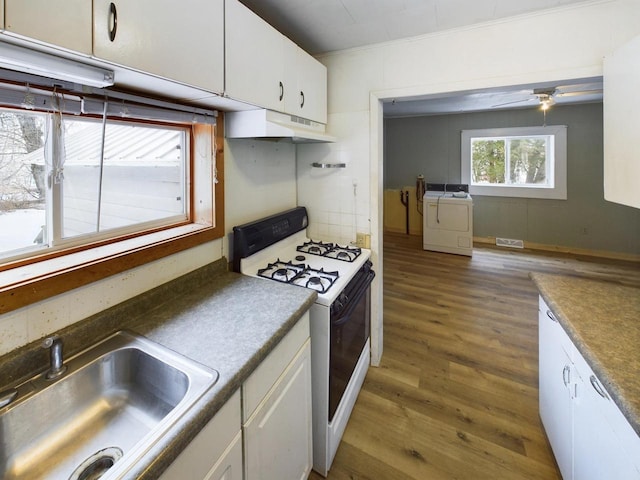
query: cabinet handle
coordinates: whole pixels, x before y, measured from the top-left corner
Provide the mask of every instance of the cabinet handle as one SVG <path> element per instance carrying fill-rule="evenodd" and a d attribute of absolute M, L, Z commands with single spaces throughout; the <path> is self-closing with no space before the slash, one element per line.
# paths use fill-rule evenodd
<path fill-rule="evenodd" d="M 109 7 L 108 28 L 108 32 L 110 41 L 112 42 L 115 40 L 117 29 L 117 11 L 116 6 L 112 1 Z"/>
<path fill-rule="evenodd" d="M 599 395 L 609 401 L 609 397 L 606 393 L 603 388 L 599 383 L 597 379 L 594 375 L 590 375 L 590 382 L 593 387 Z"/>
<path fill-rule="evenodd" d="M 279 88 L 280 92 L 279 97 L 279 101 L 282 101 L 284 96 L 284 87 L 282 82 L 279 82 Z"/>
<path fill-rule="evenodd" d="M 557 322 L 559 322 L 558 321 L 550 310 L 548 310 L 547 309 L 546 314 L 552 321 Z"/>
<path fill-rule="evenodd" d="M 301 99 L 300 108 L 302 108 L 304 107 L 305 99 L 304 92 L 302 91 L 300 91 L 300 97 Z"/>
<path fill-rule="evenodd" d="M 570 367 L 567 365 L 565 365 L 563 369 L 562 376 L 564 385 L 567 386 L 569 385 L 570 381 Z"/>

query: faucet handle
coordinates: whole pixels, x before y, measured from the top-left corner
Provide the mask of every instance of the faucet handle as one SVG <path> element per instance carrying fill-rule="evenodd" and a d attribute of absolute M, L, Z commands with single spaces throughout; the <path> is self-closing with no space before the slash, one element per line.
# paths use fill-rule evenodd
<path fill-rule="evenodd" d="M 52 347 L 55 341 L 59 340 L 60 337 L 56 335 L 53 335 L 46 338 L 42 341 L 42 348 L 46 349 Z"/>

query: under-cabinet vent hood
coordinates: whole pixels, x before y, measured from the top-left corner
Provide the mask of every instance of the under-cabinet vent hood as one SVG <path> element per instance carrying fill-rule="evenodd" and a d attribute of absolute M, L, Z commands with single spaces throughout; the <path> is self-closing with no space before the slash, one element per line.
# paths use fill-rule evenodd
<path fill-rule="evenodd" d="M 260 109 L 225 113 L 225 136 L 230 139 L 249 138 L 258 139 L 285 140 L 294 143 L 312 143 L 335 142 L 336 138 L 325 133 L 325 125 L 296 116 L 268 110 Z"/>

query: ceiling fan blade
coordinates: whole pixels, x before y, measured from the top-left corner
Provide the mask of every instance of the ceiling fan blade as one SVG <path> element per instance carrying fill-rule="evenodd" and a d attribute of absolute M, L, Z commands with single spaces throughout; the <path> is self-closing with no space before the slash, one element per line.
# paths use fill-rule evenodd
<path fill-rule="evenodd" d="M 527 99 L 517 100 L 503 103 L 492 105 L 492 108 L 509 105 L 521 103 L 526 103 L 531 101 L 535 99 L 529 98 Z"/>
<path fill-rule="evenodd" d="M 558 92 L 553 96 L 564 97 L 578 96 L 585 95 L 594 95 L 603 93 L 603 89 L 594 89 L 592 90 L 577 91 L 567 92 Z"/>

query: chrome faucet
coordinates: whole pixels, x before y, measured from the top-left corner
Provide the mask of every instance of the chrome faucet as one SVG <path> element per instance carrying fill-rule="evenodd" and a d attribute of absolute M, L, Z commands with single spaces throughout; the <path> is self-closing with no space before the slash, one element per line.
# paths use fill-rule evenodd
<path fill-rule="evenodd" d="M 53 379 L 58 377 L 66 371 L 67 366 L 63 364 L 63 343 L 61 338 L 57 336 L 53 336 L 45 339 L 42 344 L 42 348 L 48 348 L 50 353 L 50 367 L 45 376 L 48 379 Z"/>

